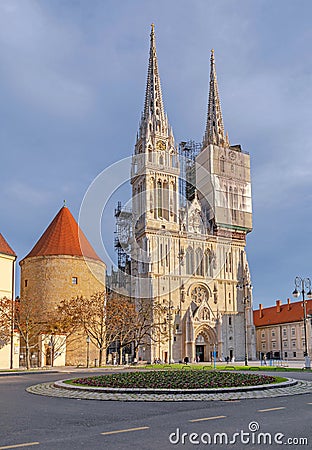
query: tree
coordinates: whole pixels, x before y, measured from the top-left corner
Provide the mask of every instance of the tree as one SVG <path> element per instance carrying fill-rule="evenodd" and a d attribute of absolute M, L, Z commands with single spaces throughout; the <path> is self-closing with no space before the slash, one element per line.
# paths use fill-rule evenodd
<path fill-rule="evenodd" d="M 122 361 L 122 352 L 125 347 L 134 341 L 135 335 L 135 327 L 137 323 L 137 314 L 134 303 L 127 297 L 113 292 L 108 296 L 106 321 L 107 327 L 107 341 L 109 345 L 114 342 L 119 342 L 120 355 L 119 360 Z"/>
<path fill-rule="evenodd" d="M 111 344 L 118 341 L 121 348 L 133 341 L 133 325 L 136 319 L 136 314 L 134 305 L 128 298 L 114 294 L 109 295 L 103 291 L 95 293 L 89 297 L 82 296 L 62 301 L 59 307 L 59 312 L 64 319 L 74 324 L 78 327 L 83 328 L 87 336 L 89 336 L 91 341 L 99 350 L 99 365 L 103 364 L 103 356 Z"/>
<path fill-rule="evenodd" d="M 163 306 L 157 303 L 153 303 L 148 299 L 138 299 L 136 302 L 136 319 L 133 324 L 133 337 L 135 357 L 137 357 L 137 352 L 139 347 L 147 343 L 154 342 L 159 342 L 157 343 L 165 342 L 168 338 L 168 331 L 165 320 L 162 319 L 166 311 Z"/>
<path fill-rule="evenodd" d="M 9 343 L 11 338 L 11 330 L 13 317 L 12 316 L 12 300 L 5 297 L 0 299 L 0 348 L 5 345 Z"/>
<path fill-rule="evenodd" d="M 51 366 L 53 365 L 56 352 L 65 347 L 64 334 L 68 337 L 74 330 L 74 326 L 67 321 L 63 317 L 59 315 L 57 308 L 53 310 L 47 308 L 41 300 L 37 299 L 36 300 L 25 297 L 15 300 L 14 326 L 19 331 L 21 339 L 25 347 L 25 356 L 26 368 L 29 369 L 31 365 L 30 359 L 32 351 L 40 352 L 40 344 L 45 338 L 49 339 L 49 346 Z M 45 353 L 45 348 L 42 352 Z"/>
<path fill-rule="evenodd" d="M 35 349 L 38 350 L 39 346 L 39 336 L 44 333 L 45 323 L 42 317 L 44 316 L 44 309 L 40 301 L 36 301 L 26 297 L 27 298 L 17 298 L 15 302 L 14 323 L 15 327 L 19 331 L 21 339 L 25 346 L 25 356 L 26 368 L 29 369 L 31 365 L 30 360 L 31 350 Z"/>
<path fill-rule="evenodd" d="M 66 343 L 68 338 L 71 337 L 71 344 L 79 339 L 79 335 L 73 336 L 77 329 L 77 324 L 73 321 L 69 321 L 68 318 L 61 314 L 57 306 L 56 309 L 47 313 L 44 322 L 44 327 L 41 329 L 45 332 L 40 336 L 41 340 L 41 351 L 43 355 L 45 355 L 47 360 L 50 360 L 50 364 L 53 368 L 55 360 L 59 354 L 64 352 L 66 349 Z M 44 345 L 47 341 L 48 345 Z"/>
<path fill-rule="evenodd" d="M 99 365 L 103 364 L 103 354 L 105 355 L 108 348 L 111 344 L 118 342 L 121 354 L 123 349 L 130 344 L 134 345 L 135 357 L 139 347 L 151 341 L 158 342 L 165 340 L 168 336 L 168 331 L 162 319 L 164 312 L 162 307 L 145 299 L 140 299 L 135 302 L 128 297 L 112 292 L 108 294 L 103 291 L 95 293 L 89 297 L 80 296 L 62 301 L 58 308 L 58 312 L 63 321 L 70 324 L 78 329 L 83 329 L 86 334 L 99 351 Z"/>
<path fill-rule="evenodd" d="M 70 299 L 63 300 L 58 307 L 58 312 L 64 323 L 72 324 L 77 329 L 82 328 L 96 347 L 99 349 L 99 364 L 102 365 L 103 354 L 103 350 L 106 350 L 106 311 L 107 297 L 105 292 L 101 291 L 94 294 L 89 297 L 80 296 Z"/>

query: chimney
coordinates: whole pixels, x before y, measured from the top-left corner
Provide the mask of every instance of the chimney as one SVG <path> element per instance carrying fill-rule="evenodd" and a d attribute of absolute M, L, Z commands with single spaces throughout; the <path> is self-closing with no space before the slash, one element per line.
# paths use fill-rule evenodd
<path fill-rule="evenodd" d="M 263 318 L 263 305 L 261 304 L 259 304 L 259 318 Z"/>
<path fill-rule="evenodd" d="M 276 312 L 279 313 L 281 312 L 281 302 L 282 304 L 281 300 L 277 300 L 276 303 Z"/>
<path fill-rule="evenodd" d="M 291 308 L 290 303 L 291 301 L 289 297 L 287 300 L 287 309 L 289 312 Z"/>

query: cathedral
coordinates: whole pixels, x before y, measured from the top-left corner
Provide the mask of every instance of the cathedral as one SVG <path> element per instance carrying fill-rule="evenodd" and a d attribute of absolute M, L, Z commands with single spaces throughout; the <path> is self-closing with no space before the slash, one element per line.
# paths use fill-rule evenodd
<path fill-rule="evenodd" d="M 193 159 L 185 158 L 175 143 L 173 132 L 164 109 L 156 49 L 155 32 L 153 24 L 151 30 L 147 81 L 144 106 L 139 126 L 131 167 L 132 205 L 132 217 L 129 268 L 130 278 L 129 288 L 132 299 L 143 299 L 151 304 L 151 320 L 156 326 L 139 351 L 139 358 L 146 361 L 178 362 L 187 359 L 191 361 L 209 361 L 213 359 L 227 361 L 255 359 L 255 334 L 252 315 L 252 289 L 246 253 L 246 236 L 252 229 L 252 212 L 250 166 L 250 156 L 238 145 L 231 145 L 224 128 L 218 89 L 214 53 L 212 49 L 210 63 L 210 79 L 207 120 L 202 144 Z"/>

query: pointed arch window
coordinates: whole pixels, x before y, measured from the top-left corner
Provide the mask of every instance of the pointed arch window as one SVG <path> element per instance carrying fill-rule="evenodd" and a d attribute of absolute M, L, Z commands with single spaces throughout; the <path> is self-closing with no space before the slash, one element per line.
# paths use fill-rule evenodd
<path fill-rule="evenodd" d="M 210 267 L 211 259 L 211 253 L 209 249 L 207 249 L 205 253 L 205 275 L 207 276 L 211 276 L 211 265 Z"/>
<path fill-rule="evenodd" d="M 221 156 L 220 159 L 220 172 L 225 172 L 225 160 L 223 156 Z"/>
<path fill-rule="evenodd" d="M 158 212 L 158 217 L 162 217 L 163 211 L 162 212 L 163 207 L 162 202 L 162 184 L 160 180 L 157 183 L 157 194 Z"/>
<path fill-rule="evenodd" d="M 203 253 L 201 249 L 199 248 L 197 248 L 196 251 L 196 275 L 200 276 L 204 276 L 203 258 Z"/>
<path fill-rule="evenodd" d="M 186 251 L 186 274 L 191 275 L 194 273 L 194 253 L 192 248 L 190 246 Z"/>
<path fill-rule="evenodd" d="M 170 155 L 171 162 L 171 166 L 174 167 L 176 167 L 176 157 L 174 153 L 172 152 Z"/>
<path fill-rule="evenodd" d="M 163 186 L 163 217 L 167 220 L 169 220 L 169 186 L 168 181 L 164 181 Z"/>
<path fill-rule="evenodd" d="M 151 147 L 149 147 L 148 150 L 148 161 L 151 162 L 153 161 L 153 152 Z"/>

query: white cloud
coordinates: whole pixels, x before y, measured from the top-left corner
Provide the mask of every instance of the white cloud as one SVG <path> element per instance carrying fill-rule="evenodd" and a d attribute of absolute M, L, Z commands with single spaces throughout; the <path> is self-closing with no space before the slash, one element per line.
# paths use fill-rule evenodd
<path fill-rule="evenodd" d="M 43 187 L 40 188 L 32 186 L 28 183 L 20 181 L 13 181 L 7 184 L 4 190 L 4 193 L 7 197 L 10 203 L 14 205 L 19 205 L 23 204 L 30 205 L 34 207 L 41 206 L 48 203 L 53 197 L 52 193 L 48 190 Z"/>

